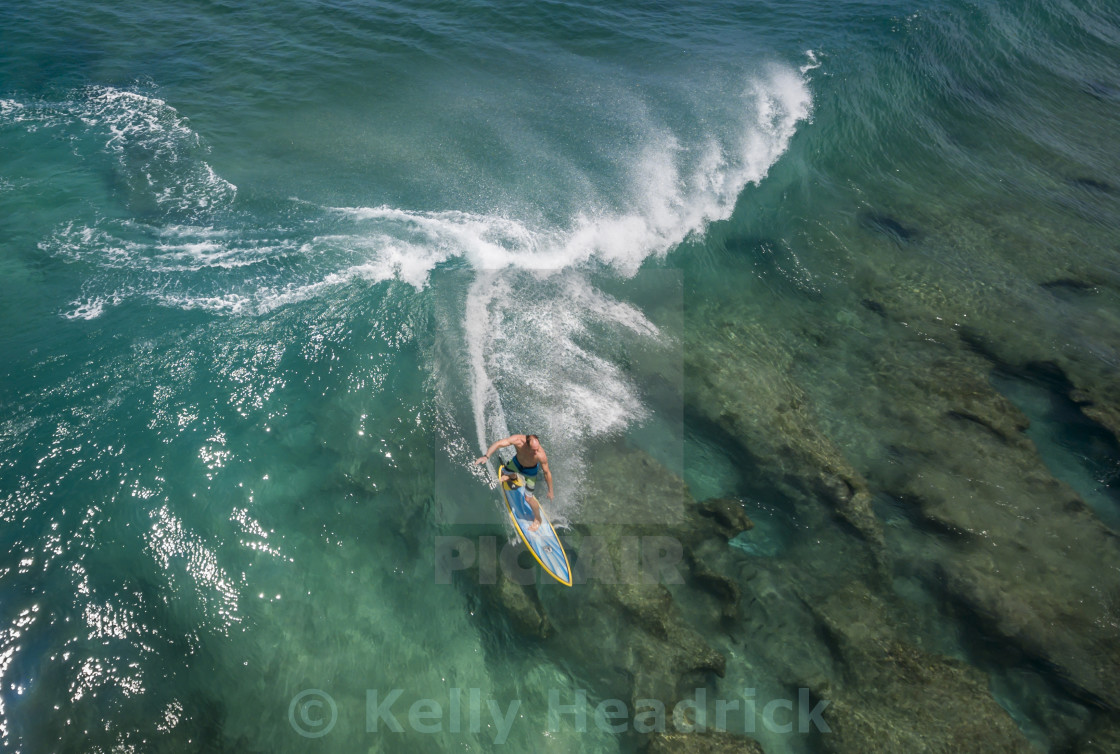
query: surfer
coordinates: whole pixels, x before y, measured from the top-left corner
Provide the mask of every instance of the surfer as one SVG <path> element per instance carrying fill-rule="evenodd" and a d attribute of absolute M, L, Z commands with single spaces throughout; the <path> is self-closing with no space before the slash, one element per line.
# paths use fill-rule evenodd
<path fill-rule="evenodd" d="M 489 447 L 485 455 L 478 458 L 476 464 L 482 465 L 500 448 L 510 446 L 515 447 L 515 454 L 510 461 L 498 468 L 503 478 L 509 480 L 519 474 L 524 477 L 526 488 L 526 500 L 533 510 L 534 520 L 529 531 L 536 531 L 542 523 L 539 505 L 534 493 L 538 472 L 542 472 L 548 488 L 548 497 L 551 501 L 554 497 L 552 478 L 546 454 L 537 436 L 532 434 L 526 435 L 516 434 L 495 442 Z"/>

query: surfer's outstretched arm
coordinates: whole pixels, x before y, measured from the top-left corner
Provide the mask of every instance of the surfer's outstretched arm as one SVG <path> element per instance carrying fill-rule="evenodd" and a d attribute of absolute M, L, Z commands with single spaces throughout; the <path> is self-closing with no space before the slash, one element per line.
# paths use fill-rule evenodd
<path fill-rule="evenodd" d="M 513 444 L 513 440 L 515 436 L 511 436 L 495 442 L 489 447 L 485 455 L 480 457 L 476 460 L 476 464 L 484 464 L 496 450 L 500 448 L 509 446 Z"/>

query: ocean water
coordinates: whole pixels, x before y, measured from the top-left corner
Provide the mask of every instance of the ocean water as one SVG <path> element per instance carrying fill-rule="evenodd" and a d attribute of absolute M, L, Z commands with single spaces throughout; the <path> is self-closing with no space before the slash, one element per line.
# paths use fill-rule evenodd
<path fill-rule="evenodd" d="M 589 710 L 619 689 L 582 655 L 525 636 L 460 581 L 441 583 L 436 555 L 442 535 L 510 537 L 486 474 L 470 463 L 488 443 L 511 432 L 537 432 L 549 453 L 557 494 L 546 508 L 563 531 L 596 531 L 603 507 L 588 494 L 601 447 L 622 443 L 684 479 L 695 499 L 737 498 L 757 525 L 725 545 L 732 579 L 763 597 L 864 579 L 851 557 L 863 547 L 821 501 L 794 495 L 806 456 L 767 449 L 826 445 L 867 482 L 883 532 L 887 583 L 870 591 L 918 617 L 894 628 L 901 639 L 972 666 L 1036 750 L 1073 750 L 1098 726 L 1116 729 L 1116 700 L 1079 674 L 1088 661 L 1032 644 L 1004 651 L 1008 636 L 961 605 L 940 574 L 974 562 L 928 522 L 967 514 L 907 506 L 912 479 L 974 482 L 974 506 L 998 507 L 1024 467 L 1001 450 L 974 474 L 954 454 L 978 422 L 942 423 L 968 395 L 1002 396 L 1001 410 L 1024 419 L 1010 435 L 1034 478 L 1084 502 L 1093 525 L 1120 532 L 1117 369 L 1120 364 L 1120 149 L 1120 8 L 1102 0 L 689 3 L 305 2 L 4 2 L 0 6 L 0 743 L 8 751 L 638 751 L 643 739 L 548 719 L 549 691 L 589 690 Z M 712 694 L 780 695 L 797 686 L 790 662 L 820 634 L 805 612 L 739 614 L 740 627 L 712 629 L 687 586 L 672 591 L 682 614 L 728 662 Z M 417 699 L 451 700 L 457 688 L 517 709 L 505 735 L 483 702 L 480 722 L 371 732 L 368 693 L 403 689 L 398 717 Z M 1110 550 L 1072 580 L 1101 599 L 1085 607 L 1087 624 L 1115 628 L 1120 562 Z M 1056 534 L 1029 557 L 1056 564 L 1081 545 L 1060 521 L 1019 516 Z M 831 750 L 829 738 L 755 732 L 767 752 Z M 808 408 L 804 423 L 769 421 L 770 389 Z M 698 398 L 696 365 L 713 363 L 742 374 Z M 740 437 L 722 419 L 761 406 Z M 540 585 L 545 606 L 579 604 L 579 585 L 559 603 Z M 646 500 L 635 496 L 622 509 L 641 520 Z M 924 397 L 943 390 L 952 410 Z"/>

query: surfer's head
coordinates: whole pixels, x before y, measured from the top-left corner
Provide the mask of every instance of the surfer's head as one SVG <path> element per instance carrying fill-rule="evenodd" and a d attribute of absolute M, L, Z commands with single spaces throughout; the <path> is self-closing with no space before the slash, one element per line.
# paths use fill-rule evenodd
<path fill-rule="evenodd" d="M 528 447 L 534 450 L 540 449 L 540 444 L 538 435 L 533 434 L 527 434 L 526 437 L 526 443 Z"/>

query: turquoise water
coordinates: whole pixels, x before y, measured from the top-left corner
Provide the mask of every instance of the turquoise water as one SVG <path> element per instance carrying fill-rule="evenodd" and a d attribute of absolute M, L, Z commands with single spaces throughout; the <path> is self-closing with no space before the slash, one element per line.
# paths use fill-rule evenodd
<path fill-rule="evenodd" d="M 1120 531 L 1116 433 L 1120 431 L 1120 287 L 1115 236 L 1120 228 L 1120 14 L 1112 3 L 1081 0 L 1027 2 L 497 3 L 0 3 L 0 741 L 8 751 L 307 751 L 639 751 L 641 737 L 548 722 L 549 690 L 587 688 L 593 705 L 631 688 L 576 644 L 628 648 L 627 627 L 560 619 L 595 601 L 542 583 L 539 597 L 572 642 L 528 638 L 461 580 L 441 584 L 436 554 L 441 536 L 510 536 L 484 474 L 469 464 L 493 439 L 535 430 L 548 450 L 558 492 L 548 511 L 569 532 L 599 534 L 611 514 L 591 494 L 601 448 L 622 444 L 684 479 L 695 499 L 734 498 L 757 523 L 712 557 L 745 594 L 737 619 L 714 624 L 690 586 L 672 590 L 682 616 L 728 663 L 711 692 L 730 699 L 751 683 L 761 699 L 844 676 L 806 605 L 857 582 L 892 607 L 897 639 L 973 666 L 1035 749 L 1075 750 L 1092 730 L 1116 730 L 1120 697 L 1090 669 L 1092 653 L 1115 657 L 1120 556 L 1101 538 Z M 455 687 L 520 708 L 505 737 L 483 704 L 479 726 L 395 734 L 368 731 L 367 690 L 405 689 L 398 716 L 416 699 L 451 700 Z M 867 548 L 812 480 L 844 467 L 874 496 L 885 580 L 872 576 Z M 1026 582 L 1038 585 L 1020 601 L 1036 614 L 1070 619 L 1043 640 L 979 598 Z M 291 700 L 308 688 L 330 694 L 337 722 L 321 740 L 302 737 Z M 759 732 L 767 752 L 831 750 L 830 738 Z M 870 703 L 858 674 L 831 687 L 851 709 Z M 646 498 L 621 500 L 625 517 L 649 521 Z M 1022 550 L 1022 574 L 1000 556 Z"/>

